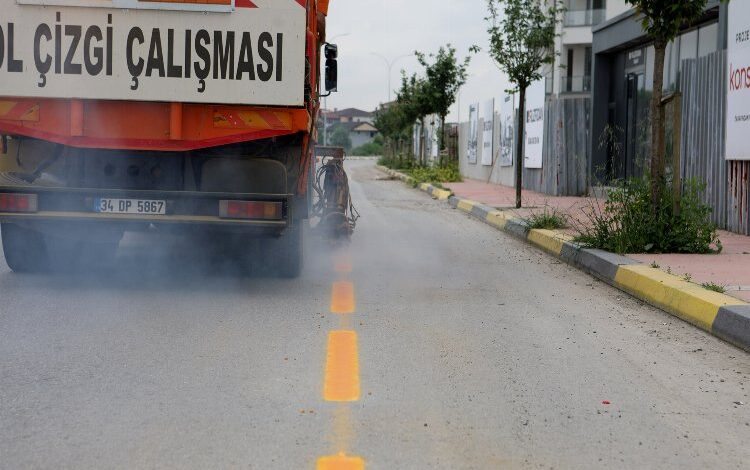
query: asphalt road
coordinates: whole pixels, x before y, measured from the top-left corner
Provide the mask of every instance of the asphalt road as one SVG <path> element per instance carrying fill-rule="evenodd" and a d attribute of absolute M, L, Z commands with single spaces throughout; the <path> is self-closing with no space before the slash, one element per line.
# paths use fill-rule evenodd
<path fill-rule="evenodd" d="M 17 275 L 0 266 L 0 468 L 197 468 L 305 469 L 334 468 L 323 457 L 345 454 L 341 468 L 396 469 L 583 468 L 746 468 L 750 459 L 750 355 L 668 315 L 647 306 L 534 249 L 380 174 L 369 161 L 350 163 L 353 196 L 362 216 L 350 246 L 333 249 L 309 235 L 304 275 L 296 281 L 242 276 L 229 269 L 205 269 L 204 248 L 164 237 L 132 236 L 123 241 L 115 269 L 94 274 Z"/>

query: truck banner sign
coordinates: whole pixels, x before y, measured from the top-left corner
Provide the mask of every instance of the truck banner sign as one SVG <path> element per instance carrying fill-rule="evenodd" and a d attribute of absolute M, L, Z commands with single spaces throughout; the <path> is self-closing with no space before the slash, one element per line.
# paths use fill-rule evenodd
<path fill-rule="evenodd" d="M 306 20 L 305 9 L 292 2 L 297 8 L 237 8 L 228 12 L 69 7 L 22 5 L 6 1 L 0 24 L 0 95 L 21 97 L 64 98 L 298 106 L 304 105 Z"/>

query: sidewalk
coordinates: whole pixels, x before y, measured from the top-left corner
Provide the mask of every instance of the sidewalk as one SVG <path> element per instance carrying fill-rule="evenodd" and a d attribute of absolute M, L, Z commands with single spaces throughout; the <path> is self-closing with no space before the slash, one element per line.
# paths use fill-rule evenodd
<path fill-rule="evenodd" d="M 728 295 L 750 302 L 750 237 L 719 230 L 719 237 L 723 245 L 723 253 L 716 255 L 653 254 L 636 254 L 626 255 L 630 258 L 646 264 L 656 263 L 662 270 L 680 276 L 688 275 L 691 282 L 699 284 L 708 282 L 724 286 Z M 546 206 L 553 207 L 576 219 L 580 217 L 581 209 L 591 202 L 591 198 L 579 197 L 556 197 L 525 190 L 523 194 L 524 209 L 515 210 L 515 188 L 497 185 L 475 180 L 466 179 L 461 183 L 449 183 L 443 184 L 457 196 L 479 202 L 504 211 L 508 211 L 522 218 L 535 211 L 541 211 Z"/>

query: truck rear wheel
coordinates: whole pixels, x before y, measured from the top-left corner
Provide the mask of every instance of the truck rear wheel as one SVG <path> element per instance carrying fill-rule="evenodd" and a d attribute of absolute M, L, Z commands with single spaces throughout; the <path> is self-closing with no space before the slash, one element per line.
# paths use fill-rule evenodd
<path fill-rule="evenodd" d="M 3 251 L 7 265 L 15 272 L 40 272 L 49 269 L 49 261 L 46 243 L 42 234 L 36 231 L 10 223 L 3 223 L 1 228 Z"/>

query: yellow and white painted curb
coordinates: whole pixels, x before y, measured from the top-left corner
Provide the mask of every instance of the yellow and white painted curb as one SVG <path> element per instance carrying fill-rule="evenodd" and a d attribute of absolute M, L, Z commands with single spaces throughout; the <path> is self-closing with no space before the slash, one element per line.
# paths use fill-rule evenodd
<path fill-rule="evenodd" d="M 450 205 L 494 227 L 526 240 L 537 247 L 558 258 L 589 273 L 613 286 L 690 323 L 745 350 L 750 351 L 750 304 L 727 295 L 707 290 L 701 286 L 686 281 L 681 278 L 647 266 L 629 258 L 600 250 L 584 248 L 573 242 L 573 237 L 560 231 L 532 229 L 521 219 L 474 201 L 450 195 L 447 200 Z M 392 170 L 379 167 L 396 178 L 408 181 L 408 177 Z M 419 189 L 434 195 L 431 191 L 421 185 Z"/>

